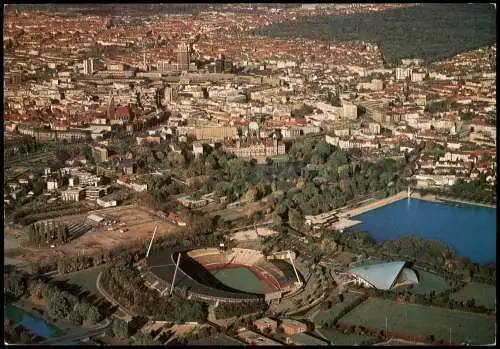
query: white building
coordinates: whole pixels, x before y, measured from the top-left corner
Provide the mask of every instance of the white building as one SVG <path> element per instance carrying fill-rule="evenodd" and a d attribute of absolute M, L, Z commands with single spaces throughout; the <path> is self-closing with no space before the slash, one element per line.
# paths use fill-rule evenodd
<path fill-rule="evenodd" d="M 409 68 L 403 68 L 399 67 L 395 69 L 396 75 L 396 80 L 405 80 L 406 78 L 411 76 L 411 74 L 412 70 Z"/>
<path fill-rule="evenodd" d="M 342 107 L 343 111 L 343 118 L 345 119 L 349 119 L 353 120 L 357 119 L 357 107 L 355 104 L 349 103 L 344 103 Z"/>
<path fill-rule="evenodd" d="M 84 75 L 92 75 L 96 70 L 96 60 L 93 58 L 89 58 L 83 61 L 83 71 Z"/>

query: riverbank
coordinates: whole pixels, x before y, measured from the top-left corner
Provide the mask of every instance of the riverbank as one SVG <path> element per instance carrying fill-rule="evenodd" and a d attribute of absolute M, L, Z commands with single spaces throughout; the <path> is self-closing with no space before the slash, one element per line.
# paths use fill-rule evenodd
<path fill-rule="evenodd" d="M 357 207 L 353 209 L 348 208 L 344 208 L 340 209 L 339 218 L 348 218 L 363 214 L 363 213 L 379 208 L 408 197 L 407 192 L 403 191 L 396 194 L 383 199 L 372 202 L 369 203 L 360 207 Z M 354 221 L 357 222 L 359 221 Z"/>
<path fill-rule="evenodd" d="M 41 305 L 34 303 L 28 299 L 23 299 L 23 298 L 16 301 L 13 305 L 24 311 L 26 313 L 35 317 L 39 318 L 48 324 L 55 327 L 61 331 L 65 334 L 64 332 L 69 332 L 79 328 L 68 320 L 62 319 L 54 322 L 47 316 L 46 311 L 47 309 Z"/>
<path fill-rule="evenodd" d="M 411 194 L 411 198 L 428 201 L 438 203 L 455 203 L 462 204 L 492 208 L 496 209 L 496 205 L 492 205 L 488 204 L 472 202 L 453 198 L 439 196 L 431 194 L 428 194 L 424 195 L 417 192 Z"/>

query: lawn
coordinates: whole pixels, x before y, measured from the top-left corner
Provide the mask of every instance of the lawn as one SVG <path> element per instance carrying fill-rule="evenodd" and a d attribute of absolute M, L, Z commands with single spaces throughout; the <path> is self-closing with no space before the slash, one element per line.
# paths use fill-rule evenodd
<path fill-rule="evenodd" d="M 245 213 L 238 209 L 233 208 L 229 208 L 229 209 L 220 210 L 220 211 L 211 212 L 208 216 L 214 217 L 218 215 L 220 216 L 223 221 L 231 221 L 246 217 Z"/>
<path fill-rule="evenodd" d="M 368 342 L 372 342 L 372 337 L 362 334 L 358 334 L 354 333 L 350 334 L 345 334 L 335 329 L 320 329 L 319 331 L 323 336 L 329 340 L 332 345 L 361 345 Z"/>
<path fill-rule="evenodd" d="M 408 289 L 410 292 L 420 294 L 427 294 L 433 291 L 436 293 L 442 292 L 449 289 L 453 287 L 453 284 L 450 284 L 450 280 L 436 274 L 425 271 L 424 270 L 416 269 L 417 274 L 419 279 L 419 283 L 415 285 L 408 285 L 402 286 L 397 288 L 398 291 Z"/>
<path fill-rule="evenodd" d="M 476 304 L 483 306 L 489 309 L 495 309 L 496 303 L 496 287 L 492 285 L 477 283 L 470 283 L 460 290 L 452 295 L 451 294 L 451 298 L 460 301 L 467 301 L 472 298 L 474 299 Z"/>
<path fill-rule="evenodd" d="M 427 336 L 434 335 L 435 339 L 449 340 L 450 327 L 452 334 L 452 341 L 458 343 L 466 342 L 473 345 L 490 344 L 495 341 L 495 326 L 496 320 L 494 316 L 453 311 L 445 309 L 412 304 L 399 304 L 393 301 L 378 299 L 373 299 L 357 307 L 339 321 L 351 325 L 357 325 L 384 330 L 387 317 L 388 331 L 404 333 L 410 335 Z"/>
<path fill-rule="evenodd" d="M 314 319 L 315 323 L 321 324 L 328 320 L 332 320 L 346 307 L 354 302 L 359 299 L 360 295 L 353 293 L 347 292 L 343 294 L 344 296 L 344 302 L 335 304 L 331 309 L 327 310 L 320 310 L 317 314 Z"/>
<path fill-rule="evenodd" d="M 244 267 L 238 268 L 230 268 L 213 271 L 212 274 L 220 281 L 226 285 L 232 288 L 246 292 L 253 293 L 266 293 L 266 285 L 251 271 Z"/>
<path fill-rule="evenodd" d="M 70 283 L 78 285 L 82 288 L 82 291 L 88 291 L 92 294 L 100 295 L 96 287 L 96 283 L 97 277 L 102 270 L 106 266 L 102 265 L 97 267 L 77 272 L 65 275 L 54 277 L 54 279 L 59 281 L 66 280 Z"/>

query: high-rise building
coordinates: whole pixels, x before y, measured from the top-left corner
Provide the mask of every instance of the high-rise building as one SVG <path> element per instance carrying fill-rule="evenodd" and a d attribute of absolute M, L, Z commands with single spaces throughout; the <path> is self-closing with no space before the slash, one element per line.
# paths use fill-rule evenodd
<path fill-rule="evenodd" d="M 189 47 L 190 46 L 185 43 L 181 43 L 178 45 L 177 58 L 177 62 L 179 65 L 179 69 L 183 70 L 187 70 L 189 69 L 190 59 L 190 51 Z"/>
<path fill-rule="evenodd" d="M 225 59 L 224 55 L 219 55 L 215 62 L 215 73 L 224 73 L 225 69 Z"/>
<path fill-rule="evenodd" d="M 95 58 L 88 58 L 83 61 L 83 71 L 84 75 L 92 75 L 96 70 L 96 62 Z"/>
<path fill-rule="evenodd" d="M 108 100 L 108 118 L 110 119 L 114 119 L 115 117 L 115 109 L 114 98 L 112 93 L 111 91 Z"/>
<path fill-rule="evenodd" d="M 97 164 L 108 160 L 108 152 L 106 148 L 100 147 L 94 147 L 92 150 L 92 154 Z"/>

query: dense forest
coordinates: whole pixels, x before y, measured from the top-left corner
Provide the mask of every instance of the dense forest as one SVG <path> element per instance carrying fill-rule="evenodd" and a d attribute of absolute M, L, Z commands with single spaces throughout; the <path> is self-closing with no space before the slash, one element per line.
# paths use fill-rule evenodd
<path fill-rule="evenodd" d="M 421 6 L 376 12 L 345 15 L 337 15 L 302 17 L 297 20 L 273 25 L 253 30 L 252 34 L 291 38 L 301 37 L 320 40 L 335 41 L 355 41 L 359 40 L 376 43 L 382 48 L 385 62 L 389 65 L 397 64 L 402 58 L 420 58 L 429 63 L 451 57 L 461 52 L 472 50 L 496 42 L 496 12 L 491 4 L 426 4 Z"/>

